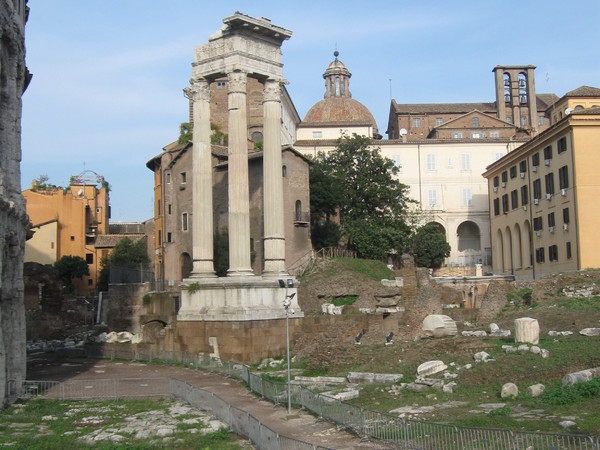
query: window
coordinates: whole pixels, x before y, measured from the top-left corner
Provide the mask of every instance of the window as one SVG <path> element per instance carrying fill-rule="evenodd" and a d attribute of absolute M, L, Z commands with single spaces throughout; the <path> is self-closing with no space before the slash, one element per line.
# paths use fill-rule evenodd
<path fill-rule="evenodd" d="M 256 143 L 259 142 L 263 142 L 263 136 L 262 132 L 258 131 L 254 131 L 251 135 L 251 140 Z"/>
<path fill-rule="evenodd" d="M 158 230 L 158 246 L 161 246 L 162 244 L 162 235 L 161 230 Z"/>
<path fill-rule="evenodd" d="M 463 137 L 462 132 L 454 132 L 452 133 L 451 134 L 451 138 L 454 139 L 461 139 Z"/>
<path fill-rule="evenodd" d="M 493 185 L 496 189 L 499 185 L 499 177 L 497 176 L 496 175 L 493 179 Z"/>
<path fill-rule="evenodd" d="M 181 183 L 184 184 L 186 183 L 187 179 L 187 177 L 186 172 L 181 172 Z"/>
<path fill-rule="evenodd" d="M 494 215 L 497 216 L 500 214 L 499 199 L 497 198 L 495 198 L 493 202 L 494 211 Z"/>
<path fill-rule="evenodd" d="M 518 208 L 518 190 L 514 189 L 516 190 L 511 191 L 511 208 L 514 209 Z"/>
<path fill-rule="evenodd" d="M 473 117 L 472 120 L 472 127 L 474 128 L 478 128 L 480 126 L 479 117 Z"/>
<path fill-rule="evenodd" d="M 571 243 L 572 242 L 566 242 L 566 255 L 567 259 L 571 259 L 572 258 Z"/>
<path fill-rule="evenodd" d="M 92 286 L 93 285 L 93 281 L 91 278 L 87 280 L 87 282 L 88 286 Z"/>
<path fill-rule="evenodd" d="M 545 116 L 541 115 L 538 118 L 538 124 L 540 125 L 544 125 L 546 124 L 546 120 Z"/>
<path fill-rule="evenodd" d="M 167 232 L 167 242 L 170 243 L 172 242 L 172 234 L 171 232 Z"/>
<path fill-rule="evenodd" d="M 160 216 L 161 216 L 161 201 L 159 198 L 157 201 L 157 215 Z"/>
<path fill-rule="evenodd" d="M 470 188 L 465 188 L 462 190 L 463 206 L 470 207 L 472 206 L 472 192 Z"/>
<path fill-rule="evenodd" d="M 421 119 L 419 118 L 413 118 L 413 127 L 415 128 L 419 128 L 421 124 Z"/>
<path fill-rule="evenodd" d="M 438 117 L 437 119 L 436 117 L 436 126 L 441 126 L 443 123 L 443 118 Z"/>
<path fill-rule="evenodd" d="M 535 217 L 533 220 L 533 227 L 534 231 L 539 231 L 543 229 L 543 224 L 542 217 Z"/>
<path fill-rule="evenodd" d="M 436 169 L 436 162 L 435 155 L 433 154 L 427 154 L 427 170 L 430 171 L 435 171 Z"/>
<path fill-rule="evenodd" d="M 75 237 L 74 236 L 70 236 L 70 241 L 75 241 Z"/>
<path fill-rule="evenodd" d="M 557 151 L 559 154 L 566 151 L 567 149 L 567 143 L 566 136 L 561 138 L 560 138 L 557 143 Z"/>
<path fill-rule="evenodd" d="M 454 167 L 453 166 L 453 161 L 452 157 L 448 157 L 447 163 L 447 167 L 450 168 Z"/>
<path fill-rule="evenodd" d="M 437 191 L 435 190 L 429 190 L 428 193 L 428 198 L 429 206 L 432 207 L 436 206 L 437 204 Z"/>
<path fill-rule="evenodd" d="M 536 262 L 541 263 L 545 262 L 545 252 L 543 247 L 541 248 L 536 249 Z"/>
<path fill-rule="evenodd" d="M 86 253 L 86 263 L 89 264 L 93 264 L 94 260 L 94 256 L 93 253 Z"/>
<path fill-rule="evenodd" d="M 527 185 L 525 185 L 521 187 L 521 204 L 523 205 L 527 205 L 528 203 L 528 189 Z"/>
<path fill-rule="evenodd" d="M 501 175 L 501 179 L 503 184 L 503 188 L 506 183 L 507 183 L 508 179 L 508 173 L 507 171 L 503 171 Z"/>
<path fill-rule="evenodd" d="M 474 132 L 470 134 L 470 137 L 473 139 L 480 139 L 484 137 L 483 133 L 479 132 Z"/>
<path fill-rule="evenodd" d="M 188 214 L 187 212 L 183 212 L 181 218 L 181 227 L 182 231 L 188 231 Z"/>
<path fill-rule="evenodd" d="M 170 204 L 168 204 L 168 214 L 171 215 L 172 213 L 172 205 Z"/>
<path fill-rule="evenodd" d="M 525 174 L 527 170 L 527 162 L 526 160 L 522 160 L 519 165 L 519 169 L 520 173 Z"/>
<path fill-rule="evenodd" d="M 515 166 L 513 166 L 509 168 L 510 174 L 510 178 L 513 179 L 517 177 L 517 167 Z"/>
<path fill-rule="evenodd" d="M 552 159 L 552 147 L 551 145 L 544 148 L 544 160 L 546 160 L 547 161 Z"/>
<path fill-rule="evenodd" d="M 396 154 L 392 156 L 392 161 L 393 159 L 394 164 L 397 168 L 401 168 L 401 156 L 398 154 Z"/>
<path fill-rule="evenodd" d="M 558 172 L 559 178 L 559 188 L 562 189 L 567 189 L 569 186 L 568 167 L 566 166 L 562 166 L 564 167 L 559 168 Z"/>
<path fill-rule="evenodd" d="M 539 200 L 541 197 L 541 181 L 540 179 L 536 179 L 533 183 L 533 198 Z"/>
<path fill-rule="evenodd" d="M 548 217 L 548 227 L 555 227 L 555 215 L 553 211 L 552 213 L 548 214 L 547 219 Z"/>
<path fill-rule="evenodd" d="M 532 155 L 532 166 L 539 166 L 539 153 L 536 153 Z"/>
<path fill-rule="evenodd" d="M 312 134 L 313 139 L 321 139 L 322 137 L 322 131 L 313 131 Z"/>
<path fill-rule="evenodd" d="M 463 171 L 467 171 L 471 170 L 470 161 L 470 155 L 468 154 L 461 154 L 461 168 Z"/>
<path fill-rule="evenodd" d="M 564 208 L 563 211 L 563 222 L 564 224 L 568 224 L 570 220 L 569 213 L 569 208 Z"/>
<path fill-rule="evenodd" d="M 545 182 L 546 192 L 547 196 L 548 194 L 550 195 L 554 194 L 554 180 L 553 173 L 550 173 L 545 176 Z"/>
<path fill-rule="evenodd" d="M 302 202 L 299 200 L 298 199 L 295 203 L 295 220 L 297 221 L 301 221 L 302 219 Z"/>
<path fill-rule="evenodd" d="M 171 182 L 171 174 L 169 171 L 166 175 L 166 180 L 167 184 L 170 184 Z"/>
<path fill-rule="evenodd" d="M 492 138 L 499 138 L 499 132 L 497 131 L 490 131 L 489 133 L 489 137 Z"/>
<path fill-rule="evenodd" d="M 549 253 L 549 260 L 552 261 L 557 261 L 558 259 L 558 254 L 557 245 L 553 245 L 548 247 Z"/>
<path fill-rule="evenodd" d="M 287 177 L 287 169 L 286 165 L 283 165 L 282 168 L 282 177 L 285 178 Z"/>
<path fill-rule="evenodd" d="M 527 117 L 525 116 L 521 116 L 520 121 L 522 127 L 528 126 L 527 125 Z"/>
<path fill-rule="evenodd" d="M 508 194 L 506 194 L 502 196 L 502 209 L 504 214 L 508 213 L 509 209 L 509 201 Z"/>
<path fill-rule="evenodd" d="M 217 89 L 222 90 L 226 88 L 226 81 L 217 81 L 216 84 Z"/>

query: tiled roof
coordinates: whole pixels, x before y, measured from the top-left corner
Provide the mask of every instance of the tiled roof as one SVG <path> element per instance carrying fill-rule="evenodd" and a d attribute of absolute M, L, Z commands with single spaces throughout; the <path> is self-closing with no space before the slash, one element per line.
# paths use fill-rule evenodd
<path fill-rule="evenodd" d="M 583 85 L 573 90 L 566 93 L 564 97 L 600 97 L 600 89 L 598 88 Z"/>
<path fill-rule="evenodd" d="M 556 94 L 550 93 L 543 93 L 541 94 L 536 94 L 536 98 L 537 102 L 536 105 L 539 112 L 546 109 L 553 104 L 557 102 L 559 98 Z"/>
<path fill-rule="evenodd" d="M 100 235 L 96 237 L 95 243 L 95 247 L 110 248 L 114 247 L 119 241 L 126 237 L 132 240 L 134 243 L 145 238 L 145 235 L 141 234 L 110 234 L 106 235 Z"/>
<path fill-rule="evenodd" d="M 495 102 L 483 103 L 464 103 L 420 104 L 399 104 L 393 101 L 393 105 L 397 114 L 407 114 L 446 113 L 463 114 L 475 110 L 486 112 L 496 111 L 496 107 Z"/>
<path fill-rule="evenodd" d="M 145 224 L 140 222 L 113 222 L 109 224 L 109 234 L 145 234 Z"/>
<path fill-rule="evenodd" d="M 312 124 L 318 125 L 351 124 L 371 124 L 376 131 L 378 129 L 374 118 L 368 108 L 358 101 L 348 97 L 328 97 L 315 104 L 307 113 L 301 125 L 308 126 Z"/>
<path fill-rule="evenodd" d="M 577 110 L 573 110 L 570 115 L 599 115 L 600 113 L 600 107 L 591 107 L 593 108 L 588 108 Z"/>

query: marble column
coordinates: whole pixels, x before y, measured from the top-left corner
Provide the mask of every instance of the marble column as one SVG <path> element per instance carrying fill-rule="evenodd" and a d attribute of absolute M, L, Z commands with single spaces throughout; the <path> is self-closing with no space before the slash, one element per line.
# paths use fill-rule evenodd
<path fill-rule="evenodd" d="M 267 276 L 271 275 L 276 276 L 285 273 L 285 250 L 283 198 L 281 136 L 281 85 L 278 80 L 268 79 L 265 83 L 263 95 L 263 112 L 264 116 L 263 135 L 263 174 L 264 218 L 264 256 L 265 260 L 263 275 Z"/>
<path fill-rule="evenodd" d="M 245 276 L 252 275 L 250 252 L 249 197 L 247 118 L 247 95 L 246 91 L 247 79 L 247 73 L 240 71 L 235 71 L 227 74 L 229 87 L 228 94 L 228 123 L 229 141 L 228 164 L 229 229 L 229 265 L 228 276 Z"/>
<path fill-rule="evenodd" d="M 191 277 L 216 277 L 213 261 L 213 197 L 212 162 L 210 116 L 210 86 L 208 81 L 203 78 L 190 79 L 191 86 L 187 91 L 192 94 L 193 104 L 193 198 L 193 213 L 192 217 L 193 243 L 193 268 Z"/>

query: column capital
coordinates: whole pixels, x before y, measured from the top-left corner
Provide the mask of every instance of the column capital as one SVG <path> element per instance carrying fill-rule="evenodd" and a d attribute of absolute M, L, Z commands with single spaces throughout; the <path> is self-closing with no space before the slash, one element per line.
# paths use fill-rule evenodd
<path fill-rule="evenodd" d="M 193 101 L 210 101 L 210 84 L 207 79 L 199 77 L 195 78 L 190 78 L 190 86 L 186 87 L 184 90 L 189 99 L 191 97 Z"/>
<path fill-rule="evenodd" d="M 282 81 L 273 79 L 267 79 L 264 84 L 263 97 L 263 102 L 281 102 L 281 86 L 283 85 Z"/>
<path fill-rule="evenodd" d="M 243 71 L 236 70 L 228 73 L 227 74 L 229 85 L 228 93 L 246 93 L 247 79 L 247 73 Z"/>

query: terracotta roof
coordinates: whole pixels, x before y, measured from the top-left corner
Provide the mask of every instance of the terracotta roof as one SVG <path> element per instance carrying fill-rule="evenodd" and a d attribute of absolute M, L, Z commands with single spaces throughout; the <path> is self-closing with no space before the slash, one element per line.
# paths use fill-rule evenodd
<path fill-rule="evenodd" d="M 140 222 L 113 222 L 109 224 L 109 233 L 122 235 L 127 234 L 145 234 L 145 224 Z"/>
<path fill-rule="evenodd" d="M 328 125 L 369 124 L 373 126 L 375 131 L 377 131 L 377 126 L 374 118 L 368 108 L 356 100 L 348 97 L 328 97 L 315 104 L 307 113 L 301 125 L 308 126 L 311 124 L 318 125 Z"/>
<path fill-rule="evenodd" d="M 538 111 L 544 110 L 551 106 L 559 100 L 559 98 L 556 94 L 550 93 L 545 93 L 541 94 L 536 94 L 536 100 L 537 100 L 536 104 Z"/>
<path fill-rule="evenodd" d="M 600 88 L 597 88 L 583 85 L 573 90 L 566 93 L 564 97 L 600 97 Z"/>
<path fill-rule="evenodd" d="M 496 107 L 495 102 L 485 103 L 446 103 L 438 104 L 399 104 L 392 100 L 392 104 L 397 114 L 442 113 L 453 113 L 458 114 L 463 113 L 467 113 L 474 110 L 478 110 L 484 112 L 496 111 Z"/>
<path fill-rule="evenodd" d="M 95 243 L 95 247 L 110 248 L 114 247 L 119 241 L 126 237 L 132 240 L 134 243 L 145 238 L 145 234 L 109 234 L 107 235 L 100 235 L 96 237 Z"/>

